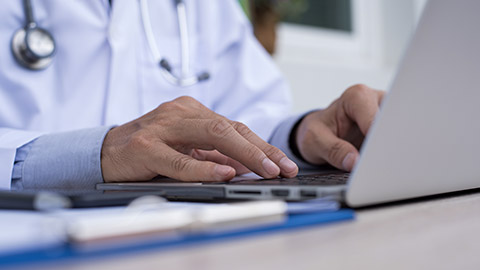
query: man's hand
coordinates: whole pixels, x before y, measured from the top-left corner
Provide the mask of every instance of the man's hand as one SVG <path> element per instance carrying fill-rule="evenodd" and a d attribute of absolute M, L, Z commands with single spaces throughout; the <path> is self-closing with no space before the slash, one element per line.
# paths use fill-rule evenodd
<path fill-rule="evenodd" d="M 379 109 L 380 104 L 384 95 L 383 91 L 374 90 L 363 85 L 355 85 L 346 90 L 339 99 L 335 101 L 326 109 L 313 112 L 307 115 L 302 121 L 297 129 L 296 138 L 296 142 L 300 153 L 305 160 L 313 164 L 323 164 L 328 163 L 340 169 L 347 171 L 351 171 L 359 155 L 358 151 Z"/>
<path fill-rule="evenodd" d="M 226 181 L 241 173 L 252 171 L 266 178 L 271 178 L 281 175 L 285 177 L 294 177 L 298 172 L 298 167 L 282 152 L 264 141 L 242 123 L 231 121 L 213 112 L 191 97 L 180 97 L 170 102 L 164 103 L 154 110 L 137 119 L 109 131 L 102 146 L 101 161 L 102 172 L 105 182 L 144 180 L 150 180 L 156 176 L 161 175 L 185 181 Z"/>

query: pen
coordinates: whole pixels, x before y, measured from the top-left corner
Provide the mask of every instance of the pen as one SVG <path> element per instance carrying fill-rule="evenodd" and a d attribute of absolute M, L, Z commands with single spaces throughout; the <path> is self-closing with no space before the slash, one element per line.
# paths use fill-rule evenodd
<path fill-rule="evenodd" d="M 20 192 L 0 191 L 0 209 L 34 210 L 44 211 L 68 208 L 88 208 L 95 207 L 118 206 L 128 205 L 131 202 L 137 198 L 149 195 L 163 197 L 165 192 L 161 191 L 135 192 L 97 193 L 89 193 L 67 196 L 56 193 L 44 191 L 41 191 L 33 193 Z"/>
<path fill-rule="evenodd" d="M 54 193 L 42 191 L 33 193 L 25 193 L 6 191 L 0 191 L 0 209 L 32 210 L 38 210 L 43 211 L 59 209 L 66 208 L 72 207 L 70 199 L 62 195 Z"/>
<path fill-rule="evenodd" d="M 87 208 L 96 207 L 117 206 L 121 206 L 130 204 L 134 200 L 141 197 L 146 196 L 156 196 L 161 197 L 165 196 L 165 191 L 123 191 L 121 192 L 103 193 L 95 192 L 69 196 L 71 203 L 73 208 Z"/>

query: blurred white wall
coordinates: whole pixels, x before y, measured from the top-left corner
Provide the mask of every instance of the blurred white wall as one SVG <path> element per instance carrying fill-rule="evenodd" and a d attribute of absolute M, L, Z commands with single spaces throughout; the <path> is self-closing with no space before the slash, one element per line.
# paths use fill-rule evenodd
<path fill-rule="evenodd" d="M 294 112 L 300 112 L 311 109 L 325 107 L 341 94 L 347 87 L 357 83 L 363 83 L 375 88 L 387 90 L 409 39 L 414 30 L 426 0 L 352 0 L 353 8 L 353 34 L 291 24 L 282 24 L 279 28 L 277 47 L 275 59 L 289 81 L 294 99 Z"/>

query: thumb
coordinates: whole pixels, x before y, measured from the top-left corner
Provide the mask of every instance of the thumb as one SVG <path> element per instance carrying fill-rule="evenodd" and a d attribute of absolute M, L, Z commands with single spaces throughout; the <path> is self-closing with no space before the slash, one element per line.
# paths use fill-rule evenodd
<path fill-rule="evenodd" d="M 323 158 L 329 163 L 337 168 L 347 171 L 351 171 L 353 168 L 359 156 L 358 150 L 350 143 L 337 137 L 333 134 L 330 134 L 331 137 L 325 142 L 324 148 L 326 151 Z"/>

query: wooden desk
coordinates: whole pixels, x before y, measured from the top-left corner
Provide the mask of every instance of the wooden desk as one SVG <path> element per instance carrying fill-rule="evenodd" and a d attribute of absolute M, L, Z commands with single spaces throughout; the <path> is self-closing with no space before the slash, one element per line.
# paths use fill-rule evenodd
<path fill-rule="evenodd" d="M 288 232 L 208 244 L 166 251 L 152 251 L 147 253 L 123 255 L 117 258 L 108 258 L 92 261 L 59 265 L 49 265 L 44 269 L 139 269 L 289 269 L 293 270 L 306 269 L 480 269 L 480 192 L 452 197 L 440 198 L 417 202 L 359 210 L 355 221 Z"/>

